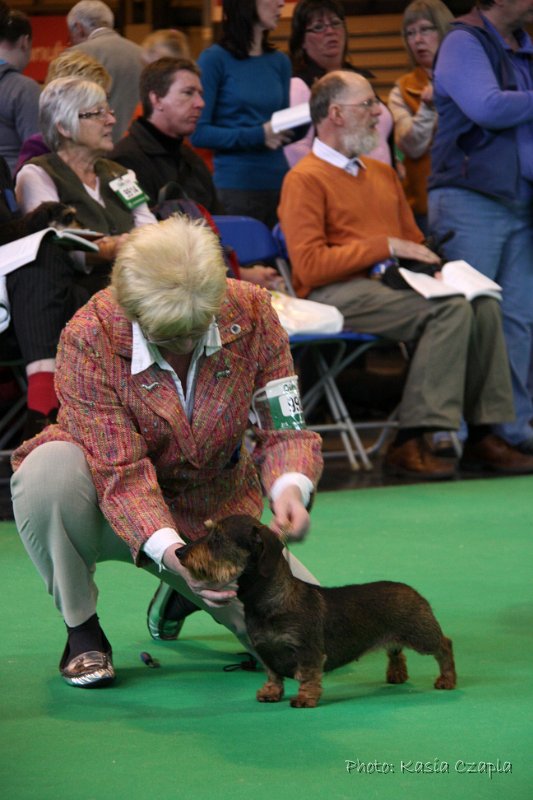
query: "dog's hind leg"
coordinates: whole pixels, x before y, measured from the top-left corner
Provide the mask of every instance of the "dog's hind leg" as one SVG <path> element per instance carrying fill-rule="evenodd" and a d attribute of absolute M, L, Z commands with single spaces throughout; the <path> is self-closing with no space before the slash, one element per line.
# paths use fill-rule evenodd
<path fill-rule="evenodd" d="M 268 678 L 265 684 L 256 692 L 256 699 L 260 702 L 271 703 L 280 701 L 283 697 L 284 689 L 283 678 L 266 667 L 267 674 Z"/>
<path fill-rule="evenodd" d="M 406 660 L 401 648 L 391 648 L 387 650 L 388 662 L 386 677 L 387 682 L 391 684 L 399 684 L 404 683 L 408 680 L 408 676 Z"/>
<path fill-rule="evenodd" d="M 440 667 L 440 674 L 434 683 L 435 689 L 454 689 L 457 681 L 453 652 L 452 641 L 443 635 L 440 648 L 434 655 Z"/>

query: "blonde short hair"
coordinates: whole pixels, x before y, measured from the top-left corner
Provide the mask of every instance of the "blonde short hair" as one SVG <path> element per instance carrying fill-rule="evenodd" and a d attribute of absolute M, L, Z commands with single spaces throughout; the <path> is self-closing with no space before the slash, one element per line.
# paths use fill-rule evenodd
<path fill-rule="evenodd" d="M 82 78 L 96 83 L 102 87 L 106 93 L 109 93 L 112 81 L 111 76 L 105 67 L 93 57 L 80 50 L 71 49 L 67 49 L 50 62 L 45 82 L 47 84 L 58 78 L 70 76 Z"/>
<path fill-rule="evenodd" d="M 129 319 L 138 322 L 147 337 L 154 340 L 185 336 L 197 336 L 207 330 L 212 318 L 218 314 L 226 289 L 226 269 L 219 240 L 215 233 L 200 220 L 193 221 L 183 216 L 174 216 L 160 223 L 146 225 L 131 232 L 127 241 L 120 250 L 112 271 L 111 286 L 114 297 Z"/>
<path fill-rule="evenodd" d="M 159 29 L 148 35 L 143 41 L 141 45 L 141 58 L 144 64 L 151 63 L 156 60 L 163 57 L 184 58 L 190 58 L 190 49 L 187 37 L 183 32 L 175 29 Z"/>

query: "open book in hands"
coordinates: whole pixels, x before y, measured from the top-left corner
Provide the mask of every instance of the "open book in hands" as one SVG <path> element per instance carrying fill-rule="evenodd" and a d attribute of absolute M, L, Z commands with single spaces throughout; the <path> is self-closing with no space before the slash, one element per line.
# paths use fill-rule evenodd
<path fill-rule="evenodd" d="M 479 296 L 489 296 L 501 301 L 502 288 L 495 282 L 490 279 L 463 260 L 458 260 L 445 263 L 441 270 L 441 280 L 421 272 L 416 272 L 400 267 L 399 272 L 407 283 L 417 292 L 428 299 L 462 295 L 471 300 Z"/>
<path fill-rule="evenodd" d="M 6 275 L 18 268 L 35 260 L 42 241 L 45 236 L 53 235 L 55 241 L 61 246 L 71 250 L 94 252 L 99 253 L 98 245 L 90 240 L 100 238 L 105 234 L 93 231 L 78 229 L 64 229 L 60 230 L 49 227 L 13 241 L 0 247 L 0 275 Z"/>

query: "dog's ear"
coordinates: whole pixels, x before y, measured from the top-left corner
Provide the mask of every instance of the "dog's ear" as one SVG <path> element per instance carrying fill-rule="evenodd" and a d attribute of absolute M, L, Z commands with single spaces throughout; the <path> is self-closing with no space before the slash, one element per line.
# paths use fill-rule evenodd
<path fill-rule="evenodd" d="M 278 537 L 270 529 L 263 525 L 259 525 L 254 528 L 253 535 L 258 539 L 261 545 L 262 549 L 258 564 L 258 569 L 261 576 L 267 578 L 272 576 L 279 560 L 282 556 L 283 546 Z"/>

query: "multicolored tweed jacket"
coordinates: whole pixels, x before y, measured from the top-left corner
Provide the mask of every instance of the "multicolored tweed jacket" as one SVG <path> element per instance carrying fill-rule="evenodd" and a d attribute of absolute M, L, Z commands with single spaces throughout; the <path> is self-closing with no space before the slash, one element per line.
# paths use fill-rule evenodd
<path fill-rule="evenodd" d="M 196 539 L 205 532 L 204 521 L 243 512 L 259 517 L 262 513 L 262 488 L 267 495 L 275 479 L 285 472 L 297 471 L 306 474 L 316 486 L 322 467 L 320 436 L 309 431 L 257 430 L 258 442 L 252 457 L 242 444 L 253 393 L 271 380 L 294 374 L 287 336 L 271 306 L 269 293 L 247 282 L 228 280 L 228 289 L 218 321 L 223 345 L 220 351 L 200 362 L 191 424 L 186 418 L 170 374 L 154 365 L 139 374 L 131 375 L 132 327 L 107 289 L 97 294 L 73 317 L 62 334 L 57 357 L 56 389 L 61 402 L 58 423 L 22 445 L 13 454 L 14 470 L 34 448 L 46 442 L 61 440 L 77 444 L 85 453 L 96 488 L 101 509 L 116 533 L 128 543 L 138 563 L 142 545 L 159 527 L 174 527 L 187 539 Z"/>

